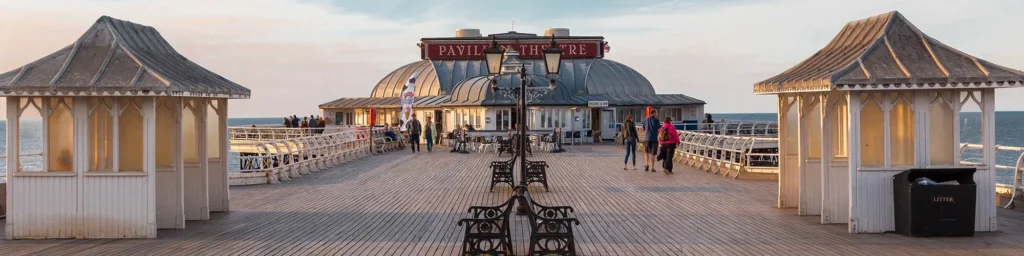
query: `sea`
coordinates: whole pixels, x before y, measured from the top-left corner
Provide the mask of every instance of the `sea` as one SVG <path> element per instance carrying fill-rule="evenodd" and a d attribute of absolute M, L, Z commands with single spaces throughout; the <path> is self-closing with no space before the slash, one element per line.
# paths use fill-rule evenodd
<path fill-rule="evenodd" d="M 996 116 L 996 144 L 1007 146 L 1024 146 L 1024 131 L 1018 130 L 1024 127 L 1024 111 L 997 111 Z M 981 144 L 981 112 L 963 112 L 961 116 L 961 143 Z M 37 120 L 24 120 L 21 125 L 22 135 L 21 153 L 41 152 L 40 137 L 41 123 Z M 777 121 L 777 113 L 711 113 L 714 120 L 768 121 Z M 230 126 L 269 125 L 281 123 L 280 117 L 269 117 L 267 118 L 229 118 L 228 122 Z M 1020 153 L 1004 151 L 997 154 L 997 165 L 1016 166 Z M 1005 184 L 1012 183 L 1013 173 L 1011 169 L 997 169 L 997 182 Z M 2 134 L 6 134 L 6 126 L 5 121 L 0 120 L 0 155 L 6 154 L 6 138 Z M 31 168 L 38 169 L 42 161 L 41 157 L 27 157 L 23 160 L 22 165 Z M 964 153 L 963 159 L 968 161 L 980 159 L 981 155 L 980 150 L 969 150 Z M 229 158 L 229 170 L 238 170 L 238 161 L 234 160 L 238 153 L 230 153 Z M 0 181 L 2 181 L 6 166 L 5 159 L 0 159 Z"/>

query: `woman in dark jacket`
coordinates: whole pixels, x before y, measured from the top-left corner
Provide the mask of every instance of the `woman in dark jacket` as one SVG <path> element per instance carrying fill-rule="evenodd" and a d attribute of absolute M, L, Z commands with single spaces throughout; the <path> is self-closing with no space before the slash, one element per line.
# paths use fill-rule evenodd
<path fill-rule="evenodd" d="M 627 115 L 622 127 L 622 136 L 626 151 L 623 170 L 627 170 L 627 166 L 629 161 L 631 154 L 633 158 L 632 166 L 632 170 L 636 170 L 636 145 L 638 138 L 636 126 L 631 115 Z"/>

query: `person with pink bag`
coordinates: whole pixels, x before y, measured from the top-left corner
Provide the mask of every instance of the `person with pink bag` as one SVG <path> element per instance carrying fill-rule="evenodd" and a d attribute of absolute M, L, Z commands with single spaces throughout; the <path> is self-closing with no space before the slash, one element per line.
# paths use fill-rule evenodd
<path fill-rule="evenodd" d="M 672 124 L 672 117 L 666 117 L 661 127 L 658 132 L 659 155 L 657 159 L 663 160 L 662 164 L 663 170 L 666 174 L 672 174 L 673 164 L 673 160 L 676 148 L 680 142 L 680 138 L 676 129 Z"/>

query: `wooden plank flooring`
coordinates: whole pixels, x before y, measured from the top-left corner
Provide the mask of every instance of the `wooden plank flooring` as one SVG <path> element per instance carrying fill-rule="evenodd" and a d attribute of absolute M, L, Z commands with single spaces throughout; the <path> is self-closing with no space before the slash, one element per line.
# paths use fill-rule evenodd
<path fill-rule="evenodd" d="M 276 185 L 259 185 L 231 188 L 231 213 L 213 213 L 210 221 L 189 221 L 185 230 L 161 230 L 156 240 L 0 240 L 0 255 L 42 254 L 47 255 L 95 254 L 134 255 L 170 254 L 175 255 L 455 255 L 459 252 L 463 229 L 455 225 L 470 205 L 496 205 L 512 193 L 507 185 L 499 185 L 492 194 L 488 192 L 489 161 L 503 159 L 494 154 L 413 153 L 401 151 L 371 157 Z M 577 228 L 578 250 L 585 255 L 1024 255 L 1024 212 L 999 209 L 1001 232 L 980 234 L 967 238 L 908 238 L 893 234 L 847 234 L 845 225 L 820 225 L 817 216 L 796 216 L 796 209 L 775 209 L 776 182 L 733 180 L 678 166 L 675 174 L 646 173 L 641 170 L 621 171 L 622 155 L 618 148 L 609 146 L 575 146 L 560 154 L 537 153 L 533 158 L 550 162 L 551 193 L 536 184 L 530 188 L 535 200 L 551 205 L 572 205 L 583 224 Z M 513 234 L 518 254 L 525 252 L 528 232 L 524 218 L 516 216 Z"/>

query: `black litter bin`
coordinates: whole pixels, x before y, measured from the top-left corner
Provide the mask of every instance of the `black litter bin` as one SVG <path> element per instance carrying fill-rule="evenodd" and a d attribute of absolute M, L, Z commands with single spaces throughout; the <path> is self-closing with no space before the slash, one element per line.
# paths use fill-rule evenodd
<path fill-rule="evenodd" d="M 937 236 L 973 236 L 975 223 L 976 193 L 977 189 L 973 178 L 976 168 L 945 168 L 943 169 L 911 169 L 894 175 L 893 180 L 895 220 L 896 232 L 908 236 L 920 237 Z M 920 181 L 919 178 L 928 178 Z"/>

